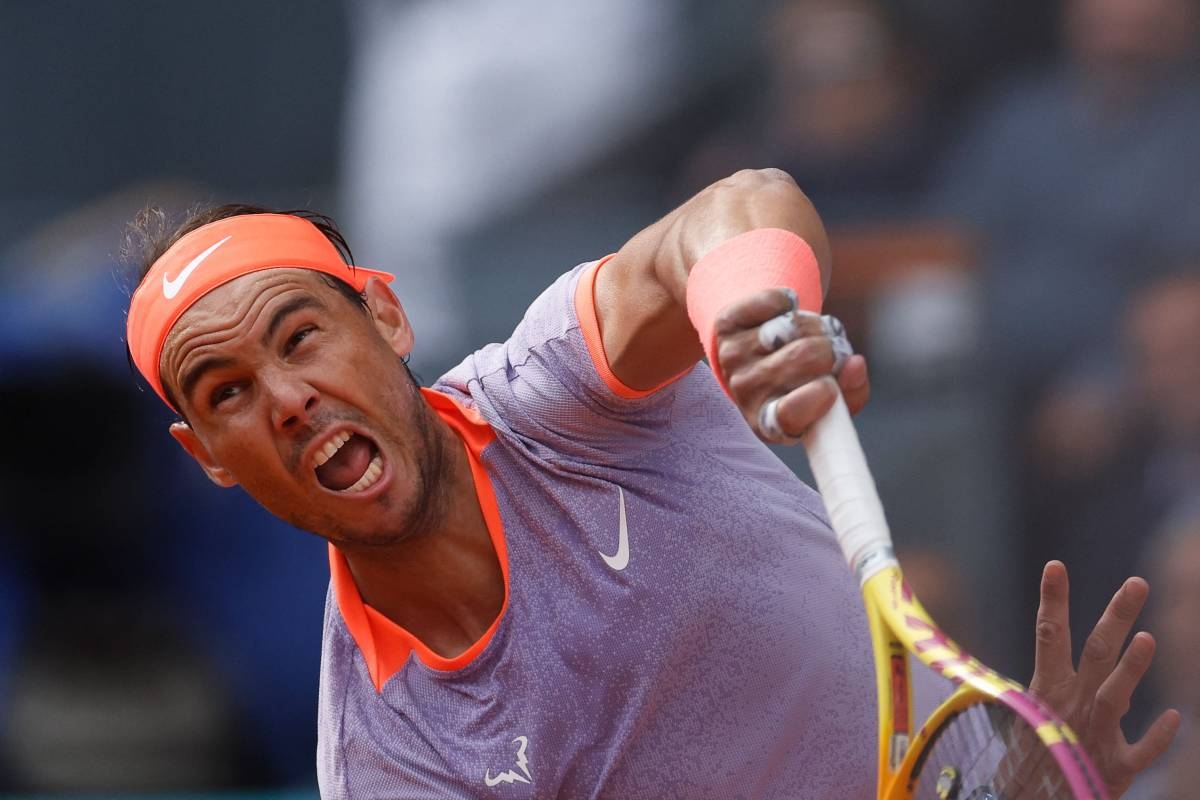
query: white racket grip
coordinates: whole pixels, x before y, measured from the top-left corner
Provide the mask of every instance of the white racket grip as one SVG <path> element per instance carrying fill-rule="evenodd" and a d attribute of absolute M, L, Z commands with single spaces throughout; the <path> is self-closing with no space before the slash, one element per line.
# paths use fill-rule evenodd
<path fill-rule="evenodd" d="M 836 537 L 844 555 L 861 584 L 881 569 L 897 564 L 892 548 L 892 540 L 873 478 L 870 472 L 848 409 L 839 390 L 834 406 L 801 437 Z"/>

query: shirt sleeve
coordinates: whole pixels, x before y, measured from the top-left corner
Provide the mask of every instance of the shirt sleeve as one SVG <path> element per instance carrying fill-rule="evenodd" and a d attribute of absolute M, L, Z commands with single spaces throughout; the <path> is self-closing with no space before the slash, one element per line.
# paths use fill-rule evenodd
<path fill-rule="evenodd" d="M 470 398 L 493 428 L 519 436 L 530 449 L 544 452 L 546 457 L 586 458 L 589 462 L 606 461 L 605 455 L 663 447 L 686 430 L 675 417 L 681 409 L 705 408 L 711 424 L 744 426 L 739 413 L 721 391 L 707 366 L 701 363 L 657 388 L 639 391 L 624 385 L 610 370 L 603 349 L 593 296 L 594 276 L 610 259 L 582 264 L 561 277 L 534 301 L 509 339 L 476 352 L 438 383 Z"/>

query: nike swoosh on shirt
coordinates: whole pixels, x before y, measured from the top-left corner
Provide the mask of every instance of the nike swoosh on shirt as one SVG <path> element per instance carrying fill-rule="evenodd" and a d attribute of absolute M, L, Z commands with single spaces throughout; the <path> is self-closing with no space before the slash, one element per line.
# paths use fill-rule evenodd
<path fill-rule="evenodd" d="M 173 299 L 179 292 L 194 270 L 217 249 L 233 236 L 229 235 L 218 241 L 205 250 L 188 263 L 175 279 L 169 279 L 164 273 L 163 278 L 163 293 L 166 299 Z"/>
<path fill-rule="evenodd" d="M 627 567 L 629 560 L 629 541 L 624 498 L 622 489 L 618 486 L 619 498 L 619 539 L 617 552 L 611 556 L 598 551 L 601 556 L 609 567 L 616 571 L 622 571 Z"/>

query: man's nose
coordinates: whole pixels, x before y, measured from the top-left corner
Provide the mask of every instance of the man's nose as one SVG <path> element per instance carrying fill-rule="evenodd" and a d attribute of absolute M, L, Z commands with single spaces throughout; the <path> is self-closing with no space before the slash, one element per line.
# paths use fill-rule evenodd
<path fill-rule="evenodd" d="M 269 376 L 265 381 L 271 400 L 272 423 L 277 430 L 289 432 L 306 424 L 315 412 L 319 402 L 319 392 L 309 383 L 299 376 L 285 372 L 279 372 Z"/>

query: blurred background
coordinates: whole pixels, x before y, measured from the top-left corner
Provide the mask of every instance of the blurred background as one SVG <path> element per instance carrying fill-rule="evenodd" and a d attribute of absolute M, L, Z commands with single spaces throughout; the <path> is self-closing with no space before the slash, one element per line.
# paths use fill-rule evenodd
<path fill-rule="evenodd" d="M 1146 574 L 1154 588 L 1145 623 L 1159 638 L 1158 660 L 1127 721 L 1134 736 L 1167 703 L 1183 710 L 1186 727 L 1166 762 L 1134 786 L 1135 798 L 1190 798 L 1200 780 L 1200 98 L 1200 5 L 1194 0 L 519 0 L 213 0 L 197 3 L 0 0 L 0 409 L 13 438 L 0 462 L 0 791 L 45 794 L 240 792 L 313 798 L 317 672 L 327 569 L 323 544 L 272 519 L 238 491 L 217 491 L 164 433 L 171 416 L 133 377 L 124 357 L 123 322 L 130 286 L 119 261 L 122 225 L 143 205 L 243 202 L 326 211 L 341 223 L 359 264 L 391 270 L 418 333 L 413 368 L 427 384 L 477 345 L 506 337 L 528 303 L 563 270 L 604 255 L 709 182 L 746 166 L 788 169 L 821 210 L 833 240 L 836 266 L 827 308 L 842 317 L 873 368 L 874 398 L 858 420 L 908 572 L 936 618 L 983 659 L 1026 681 L 1032 669 L 1032 628 L 1041 564 L 1058 557 L 1070 568 L 1076 639 L 1081 639 L 1125 575 Z M 778 455 L 804 476 L 803 452 L 781 448 Z"/>

